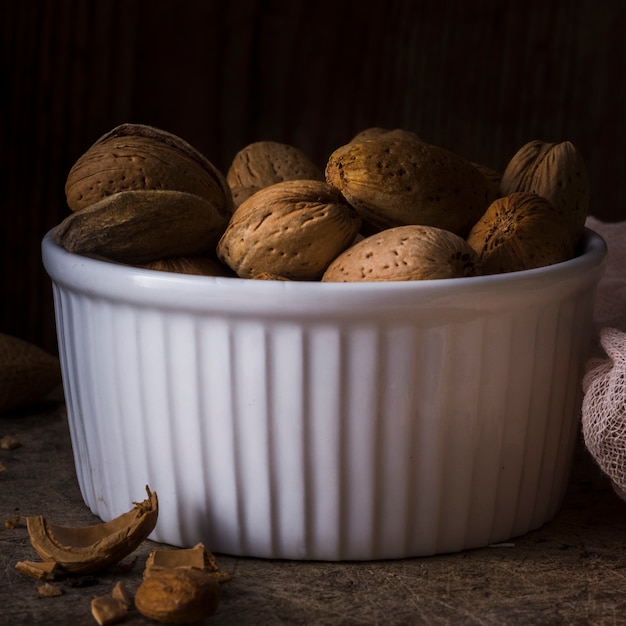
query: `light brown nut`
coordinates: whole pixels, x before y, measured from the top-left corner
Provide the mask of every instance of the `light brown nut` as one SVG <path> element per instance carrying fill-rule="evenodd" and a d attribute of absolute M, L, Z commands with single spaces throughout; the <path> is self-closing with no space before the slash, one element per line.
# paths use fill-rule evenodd
<path fill-rule="evenodd" d="M 377 139 L 350 143 L 337 149 L 330 155 L 326 168 L 326 181 L 339 189 L 350 204 L 355 207 L 366 223 L 379 230 L 401 225 L 418 224 L 438 227 L 465 236 L 493 199 L 493 189 L 483 174 L 466 159 L 443 148 L 420 141 L 411 141 L 383 136 Z"/>
<path fill-rule="evenodd" d="M 192 256 L 212 253 L 231 216 L 199 196 L 174 190 L 135 190 L 117 193 L 68 216 L 53 230 L 52 237 L 54 241 L 69 251 L 79 254 L 89 254 L 124 263 L 139 264 L 171 256 Z"/>
<path fill-rule="evenodd" d="M 35 345 L 20 338 L 7 334 L 0 333 L 0 413 L 5 412 L 30 405 L 40 400 L 61 383 L 61 369 L 58 357 L 47 352 Z M 9 446 L 10 440 L 6 439 L 2 446 Z"/>
<path fill-rule="evenodd" d="M 510 160 L 502 174 L 501 189 L 503 196 L 522 191 L 535 193 L 546 198 L 567 223 L 573 242 L 577 242 L 582 234 L 588 213 L 590 191 L 588 173 L 581 155 L 571 142 L 550 143 L 539 140 L 533 140 L 523 145 Z"/>
<path fill-rule="evenodd" d="M 503 273 L 542 267 L 571 259 L 574 255 L 574 247 L 565 221 L 544 197 L 528 192 L 517 192 L 494 201 L 474 227 L 467 238 L 468 243 L 478 252 L 484 274 Z"/>
<path fill-rule="evenodd" d="M 402 281 L 440 279 L 474 276 L 478 270 L 477 254 L 461 237 L 449 231 L 428 226 L 414 225 L 407 225 L 384 230 L 362 240 L 346 250 L 331 263 L 321 279 L 325 282 L 379 281 Z"/>
<path fill-rule="evenodd" d="M 138 190 L 175 190 L 200 196 L 215 206 L 220 211 L 232 212 L 232 196 L 223 174 L 200 152 L 180 137 L 166 131 L 142 124 L 121 124 L 101 137 L 74 163 L 67 177 L 65 188 L 67 202 L 70 209 L 76 211 L 98 202 L 107 196 L 123 191 Z"/>
<path fill-rule="evenodd" d="M 353 241 L 360 227 L 360 220 L 353 208 L 346 203 L 337 189 L 322 181 L 294 180 L 274 184 L 259 191 L 243 203 L 235 210 L 228 226 L 217 247 L 218 258 L 228 265 L 242 278 L 250 278 L 266 273 L 292 280 L 319 280 L 329 263 Z"/>
<path fill-rule="evenodd" d="M 379 127 L 369 127 L 357 133 L 350 141 L 351 144 L 365 140 L 376 139 L 383 137 L 420 141 L 419 136 L 412 131 L 400 128 L 390 129 Z"/>
<path fill-rule="evenodd" d="M 226 179 L 231 188 L 263 188 L 282 181 L 307 179 L 316 180 L 324 180 L 324 173 L 302 150 L 289 144 L 272 141 L 258 141 L 247 145 L 235 155 L 227 172 Z"/>
<path fill-rule="evenodd" d="M 171 257 L 157 260 L 141 265 L 144 269 L 167 272 L 195 275 L 232 277 L 235 276 L 234 272 L 224 264 L 213 258 L 208 256 L 198 256 L 196 257 Z"/>
<path fill-rule="evenodd" d="M 154 571 L 144 578 L 135 595 L 135 606 L 142 615 L 160 622 L 173 624 L 198 622 L 208 617 L 216 611 L 219 605 L 221 594 L 220 584 L 212 574 L 195 568 L 173 568 Z"/>
<path fill-rule="evenodd" d="M 233 201 L 234 208 L 238 207 L 245 200 L 262 187 L 254 187 L 251 186 L 247 187 L 234 187 L 231 189 L 232 193 Z"/>

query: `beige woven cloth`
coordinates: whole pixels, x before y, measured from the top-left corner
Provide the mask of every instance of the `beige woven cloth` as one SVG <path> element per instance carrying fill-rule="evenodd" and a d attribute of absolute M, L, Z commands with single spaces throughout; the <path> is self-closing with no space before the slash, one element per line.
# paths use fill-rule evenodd
<path fill-rule="evenodd" d="M 594 315 L 594 341 L 583 379 L 582 431 L 586 447 L 604 473 L 610 478 L 616 492 L 621 498 L 626 499 L 626 222 L 608 223 L 589 217 L 586 225 L 603 237 L 608 248 L 605 272 L 598 286 Z"/>

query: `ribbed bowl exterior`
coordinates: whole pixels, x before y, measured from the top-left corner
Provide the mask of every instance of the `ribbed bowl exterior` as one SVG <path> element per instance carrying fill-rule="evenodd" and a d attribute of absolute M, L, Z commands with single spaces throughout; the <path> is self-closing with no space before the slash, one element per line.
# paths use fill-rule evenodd
<path fill-rule="evenodd" d="M 579 417 L 581 375 L 592 327 L 594 293 L 603 268 L 604 241 L 588 231 L 585 252 L 571 262 L 512 275 L 415 283 L 331 284 L 193 277 L 136 269 L 70 254 L 44 238 L 44 264 L 52 279 L 60 353 L 70 429 L 79 484 L 87 506 L 104 520 L 114 518 L 143 496 L 145 484 L 159 494 L 159 520 L 151 539 L 187 547 L 201 541 L 216 553 L 288 559 L 355 560 L 424 556 L 482 546 L 524 534 L 551 519 L 559 508 L 567 484 Z"/>

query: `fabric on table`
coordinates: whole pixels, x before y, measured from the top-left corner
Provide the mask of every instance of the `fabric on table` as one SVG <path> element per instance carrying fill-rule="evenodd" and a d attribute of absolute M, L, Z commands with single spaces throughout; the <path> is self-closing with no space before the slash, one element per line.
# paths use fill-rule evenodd
<path fill-rule="evenodd" d="M 587 448 L 599 467 L 610 479 L 615 491 L 622 499 L 626 499 L 626 222 L 609 223 L 590 217 L 587 221 L 587 226 L 603 237 L 607 245 L 607 256 L 605 272 L 598 286 L 594 314 L 594 343 L 591 354 L 587 362 L 582 384 L 584 394 L 581 413 L 583 437 Z"/>

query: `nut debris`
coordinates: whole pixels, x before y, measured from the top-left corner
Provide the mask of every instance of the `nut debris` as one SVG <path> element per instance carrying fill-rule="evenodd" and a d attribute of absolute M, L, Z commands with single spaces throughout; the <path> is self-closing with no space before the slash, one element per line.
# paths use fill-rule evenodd
<path fill-rule="evenodd" d="M 38 587 L 38 592 L 40 596 L 45 597 L 58 597 L 63 595 L 63 590 L 47 582 L 45 584 Z"/>
<path fill-rule="evenodd" d="M 38 562 L 34 561 L 21 561 L 16 563 L 15 568 L 21 573 L 36 579 L 43 580 L 53 580 L 57 564 L 51 561 Z"/>
<path fill-rule="evenodd" d="M 120 598 L 110 596 L 99 596 L 92 599 L 91 604 L 91 612 L 93 617 L 100 626 L 106 626 L 121 622 L 128 615 L 128 607 Z"/>
<path fill-rule="evenodd" d="M 21 446 L 22 444 L 17 438 L 12 435 L 5 435 L 0 438 L 0 449 L 7 450 L 12 450 L 17 448 Z"/>
<path fill-rule="evenodd" d="M 112 591 L 112 597 L 120 601 L 128 608 L 132 605 L 132 601 L 126 589 L 125 585 L 123 581 L 118 581 L 114 587 Z"/>
<path fill-rule="evenodd" d="M 232 575 L 220 572 L 216 561 L 212 553 L 208 551 L 201 542 L 190 549 L 153 551 L 147 559 L 144 574 L 144 579 L 135 596 L 135 605 L 138 611 L 146 617 L 165 623 L 190 623 L 202 620 L 215 612 L 218 608 L 221 596 L 221 584 L 232 579 Z"/>
<path fill-rule="evenodd" d="M 226 582 L 232 579 L 232 575 L 224 572 L 220 572 L 218 565 L 213 554 L 207 550 L 202 543 L 198 543 L 194 547 L 189 549 L 169 550 L 158 550 L 151 552 L 147 559 L 144 574 L 144 578 L 156 572 L 180 568 L 185 569 L 198 569 L 212 574 L 212 576 L 221 582 Z"/>
<path fill-rule="evenodd" d="M 192 623 L 200 621 L 215 612 L 219 605 L 221 591 L 220 584 L 213 575 L 209 572 L 193 568 L 177 568 L 156 570 L 146 577 L 138 589 L 135 596 L 135 605 L 138 611 L 146 617 L 165 623 Z"/>
<path fill-rule="evenodd" d="M 143 540 L 147 538 L 156 525 L 158 514 L 158 504 L 157 495 L 146 486 L 148 497 L 143 502 L 135 503 L 133 509 L 108 522 L 80 528 L 58 526 L 47 521 L 43 516 L 27 517 L 27 527 L 32 545 L 44 561 L 53 561 L 63 570 L 69 573 L 86 574 L 101 570 L 118 562 L 134 551 Z"/>
<path fill-rule="evenodd" d="M 12 529 L 16 527 L 19 522 L 21 518 L 20 515 L 13 515 L 12 517 L 5 520 L 4 523 L 4 527 L 7 529 Z"/>

